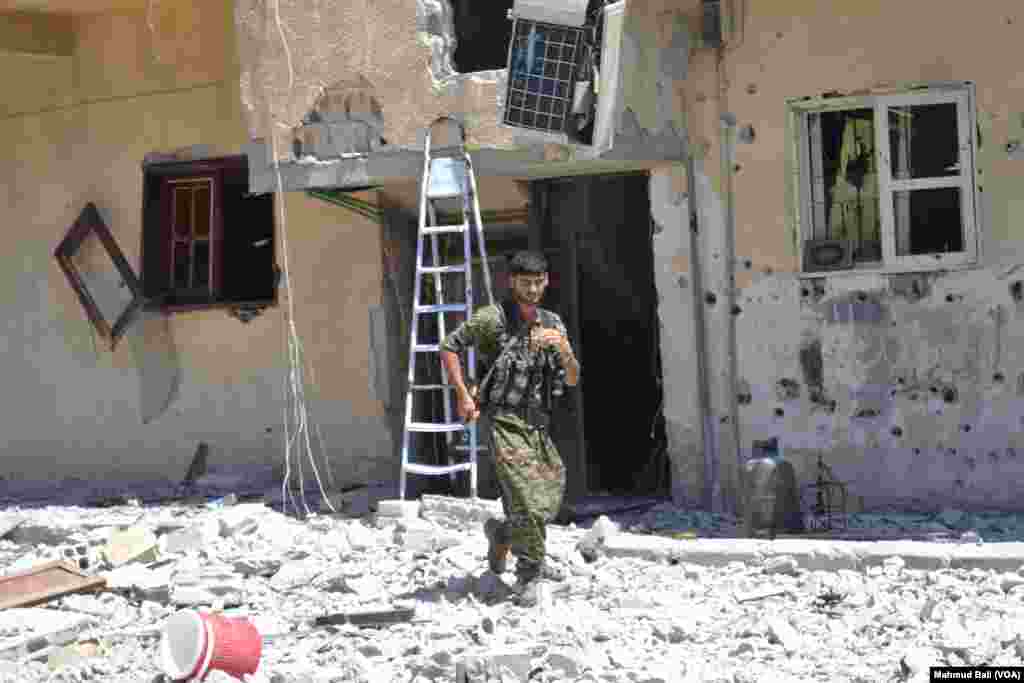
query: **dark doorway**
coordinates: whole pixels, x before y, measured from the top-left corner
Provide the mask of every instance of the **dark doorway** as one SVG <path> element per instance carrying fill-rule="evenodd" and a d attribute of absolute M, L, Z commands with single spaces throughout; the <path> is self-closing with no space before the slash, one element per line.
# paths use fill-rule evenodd
<path fill-rule="evenodd" d="M 664 494 L 669 487 L 665 432 L 662 414 L 661 374 L 652 235 L 647 174 L 624 174 L 545 181 L 544 240 L 556 274 L 546 302 L 566 319 L 583 364 L 583 377 L 577 402 L 560 421 L 575 434 L 560 429 L 559 450 L 576 450 L 575 458 L 563 452 L 572 477 L 585 473 L 586 492 L 643 495 Z M 573 462 L 581 472 L 572 473 Z"/>
<path fill-rule="evenodd" d="M 463 73 L 506 68 L 512 23 L 508 18 L 508 12 L 513 6 L 513 0 L 452 0 L 457 45 L 454 55 L 454 66 L 457 72 Z"/>

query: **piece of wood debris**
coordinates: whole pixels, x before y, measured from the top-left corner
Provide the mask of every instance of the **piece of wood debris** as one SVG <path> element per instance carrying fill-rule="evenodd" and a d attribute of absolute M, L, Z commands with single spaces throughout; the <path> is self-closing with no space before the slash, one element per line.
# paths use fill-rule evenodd
<path fill-rule="evenodd" d="M 415 608 L 398 608 L 388 610 L 356 611 L 323 616 L 315 618 L 313 622 L 314 626 L 322 626 L 351 624 L 357 626 L 384 626 L 411 621 L 415 616 Z"/>
<path fill-rule="evenodd" d="M 734 593 L 734 597 L 738 603 L 749 602 L 774 597 L 787 596 L 791 594 L 791 590 L 787 588 L 767 588 L 759 590 L 743 593 Z"/>
<path fill-rule="evenodd" d="M 100 590 L 106 585 L 106 578 L 88 576 L 80 572 L 74 564 L 61 560 L 46 563 L 0 578 L 0 609 L 39 605 L 70 594 Z"/>

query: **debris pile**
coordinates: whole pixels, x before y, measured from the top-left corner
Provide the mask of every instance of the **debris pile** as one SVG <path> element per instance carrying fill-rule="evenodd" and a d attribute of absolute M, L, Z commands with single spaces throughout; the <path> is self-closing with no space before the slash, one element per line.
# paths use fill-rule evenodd
<path fill-rule="evenodd" d="M 162 682 L 159 648 L 162 626 L 180 609 L 199 609 L 252 618 L 263 640 L 259 671 L 244 678 L 253 683 L 332 683 L 552 681 L 657 683 L 781 680 L 927 680 L 929 665 L 1019 664 L 1024 655 L 1024 576 L 1015 567 L 999 569 L 912 568 L 898 555 L 860 570 L 815 570 L 800 553 L 703 564 L 678 552 L 657 560 L 618 551 L 633 542 L 705 543 L 656 538 L 628 531 L 630 525 L 601 517 L 590 529 L 553 525 L 548 531 L 550 562 L 568 575 L 564 581 L 547 583 L 539 606 L 525 610 L 508 599 L 513 578 L 489 573 L 481 521 L 501 509 L 497 503 L 424 496 L 421 503 L 381 504 L 376 515 L 288 517 L 260 503 L 177 504 L 102 508 L 48 507 L 0 514 L 0 596 L 17 601 L 16 590 L 2 587 L 21 572 L 54 562 L 80 577 L 84 587 L 54 585 L 55 597 L 35 596 L 35 606 L 0 609 L 0 681 Z M 652 529 L 673 515 L 686 516 L 665 506 L 650 517 Z M 215 669 L 206 681 L 237 680 Z"/>

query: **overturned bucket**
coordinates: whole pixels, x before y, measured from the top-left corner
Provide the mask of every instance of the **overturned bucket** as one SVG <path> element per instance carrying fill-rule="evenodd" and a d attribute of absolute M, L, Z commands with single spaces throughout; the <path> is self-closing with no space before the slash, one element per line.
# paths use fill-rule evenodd
<path fill-rule="evenodd" d="M 173 615 L 165 622 L 160 650 L 161 666 L 166 676 L 176 681 L 204 679 L 209 671 L 216 669 L 240 679 L 246 674 L 255 673 L 258 667 L 262 648 L 261 634 L 247 617 L 234 618 L 206 612 L 183 610 Z"/>

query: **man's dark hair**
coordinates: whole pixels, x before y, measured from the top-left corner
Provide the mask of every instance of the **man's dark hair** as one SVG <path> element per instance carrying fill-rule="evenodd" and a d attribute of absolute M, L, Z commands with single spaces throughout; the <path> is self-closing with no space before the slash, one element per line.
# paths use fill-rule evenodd
<path fill-rule="evenodd" d="M 508 266 L 510 275 L 519 275 L 523 274 L 534 275 L 541 275 L 548 272 L 548 264 L 547 260 L 541 253 L 530 251 L 518 251 L 508 261 Z"/>

